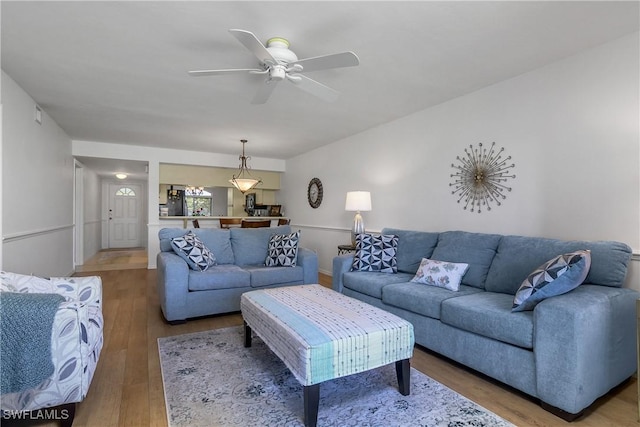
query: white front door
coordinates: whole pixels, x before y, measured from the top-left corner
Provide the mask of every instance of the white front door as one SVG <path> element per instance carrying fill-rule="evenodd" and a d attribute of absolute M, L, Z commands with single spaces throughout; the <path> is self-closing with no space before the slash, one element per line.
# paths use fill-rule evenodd
<path fill-rule="evenodd" d="M 137 247 L 141 246 L 140 241 L 140 225 L 141 189 L 139 184 L 109 184 L 109 248 L 122 248 Z"/>

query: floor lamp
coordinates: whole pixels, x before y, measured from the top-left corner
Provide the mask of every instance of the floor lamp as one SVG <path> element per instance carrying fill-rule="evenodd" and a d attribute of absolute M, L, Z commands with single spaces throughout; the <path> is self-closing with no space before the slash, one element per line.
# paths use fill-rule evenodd
<path fill-rule="evenodd" d="M 345 210 L 348 211 L 354 211 L 356 212 L 351 233 L 351 241 L 353 246 L 355 246 L 356 240 L 356 235 L 360 233 L 364 233 L 365 229 L 361 211 L 371 211 L 371 199 L 370 192 L 366 191 L 352 191 L 347 193 L 346 197 Z"/>

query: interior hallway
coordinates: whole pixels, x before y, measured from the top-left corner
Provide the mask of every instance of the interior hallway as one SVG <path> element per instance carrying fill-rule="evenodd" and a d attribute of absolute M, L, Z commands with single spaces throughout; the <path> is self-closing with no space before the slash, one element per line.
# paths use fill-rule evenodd
<path fill-rule="evenodd" d="M 90 272 L 110 270 L 146 269 L 148 264 L 148 257 L 146 248 L 120 248 L 116 249 L 106 249 L 99 252 L 93 257 L 88 260 L 82 265 L 76 266 L 76 272 Z"/>

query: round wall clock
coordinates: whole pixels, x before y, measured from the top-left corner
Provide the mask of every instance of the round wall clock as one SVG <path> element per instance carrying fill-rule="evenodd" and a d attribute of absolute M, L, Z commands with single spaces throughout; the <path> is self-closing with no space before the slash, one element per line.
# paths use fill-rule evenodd
<path fill-rule="evenodd" d="M 323 187 L 321 182 L 318 178 L 314 178 L 309 182 L 307 194 L 309 203 L 312 208 L 318 208 L 322 202 L 323 194 Z"/>

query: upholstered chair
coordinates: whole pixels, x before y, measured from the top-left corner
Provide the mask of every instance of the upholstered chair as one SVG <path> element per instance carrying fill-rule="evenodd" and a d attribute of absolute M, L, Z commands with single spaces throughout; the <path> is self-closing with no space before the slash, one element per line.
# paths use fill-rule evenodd
<path fill-rule="evenodd" d="M 81 402 L 87 394 L 95 371 L 103 344 L 102 288 L 101 278 L 97 276 L 86 277 L 53 278 L 47 279 L 0 271 L 0 293 L 13 293 L 0 298 L 13 304 L 2 304 L 2 316 L 18 316 L 22 308 L 11 308 L 20 305 L 20 294 L 57 294 L 62 296 L 59 303 L 50 310 L 54 320 L 51 329 L 50 351 L 53 373 L 36 385 L 26 389 L 14 385 L 22 380 L 13 378 L 7 379 L 3 373 L 2 384 L 4 388 L 0 399 L 3 420 L 15 419 L 21 416 L 27 419 L 36 411 L 46 410 L 67 426 L 72 425 L 76 403 Z M 16 334 L 9 334 L 4 330 L 0 344 L 4 353 L 10 345 Z M 36 333 L 22 335 L 22 339 L 35 339 Z M 45 342 L 49 330 L 42 330 L 42 335 Z M 21 369 L 12 369 L 15 373 Z M 8 368 L 3 362 L 3 369 Z"/>

